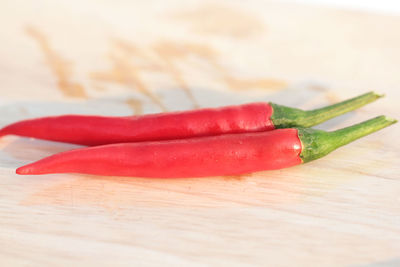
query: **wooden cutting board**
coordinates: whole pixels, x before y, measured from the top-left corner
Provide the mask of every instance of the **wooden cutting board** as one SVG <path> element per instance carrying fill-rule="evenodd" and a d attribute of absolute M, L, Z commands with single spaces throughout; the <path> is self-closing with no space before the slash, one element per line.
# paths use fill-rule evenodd
<path fill-rule="evenodd" d="M 259 1 L 135 1 L 7 0 L 2 2 L 0 33 L 0 127 L 25 118 L 69 113 L 113 115 L 128 115 L 261 101 L 271 101 L 305 109 L 319 107 L 372 90 L 385 93 L 387 97 L 363 108 L 320 125 L 321 129 L 332 130 L 383 114 L 399 119 L 400 53 L 400 17 L 378 15 L 290 4 L 282 4 Z M 320 160 L 288 169 L 258 173 L 237 177 L 218 177 L 178 179 L 173 180 L 69 175 L 19 176 L 14 173 L 17 167 L 55 153 L 78 147 L 72 145 L 13 137 L 0 139 L 0 266 L 61 266 L 82 265 L 105 266 L 161 265 L 202 266 L 268 265 L 273 266 L 382 266 L 386 264 L 400 265 L 400 128 L 398 124 L 340 149 Z"/>

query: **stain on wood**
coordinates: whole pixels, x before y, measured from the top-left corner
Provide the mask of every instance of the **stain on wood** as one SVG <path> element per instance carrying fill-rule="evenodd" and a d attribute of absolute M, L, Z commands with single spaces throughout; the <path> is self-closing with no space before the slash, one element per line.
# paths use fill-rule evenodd
<path fill-rule="evenodd" d="M 79 98 L 86 98 L 87 96 L 85 92 L 84 87 L 80 84 L 76 82 L 72 81 L 72 63 L 64 58 L 52 48 L 49 41 L 43 33 L 34 27 L 29 26 L 25 29 L 27 34 L 33 38 L 38 44 L 41 50 L 44 55 L 46 62 L 48 66 L 55 76 L 57 80 L 57 84 L 59 89 L 66 97 Z"/>
<path fill-rule="evenodd" d="M 107 71 L 103 71 L 93 72 L 90 75 L 91 78 L 97 81 L 110 82 L 118 83 L 123 85 L 134 90 L 137 90 L 144 95 L 163 111 L 167 111 L 166 106 L 162 102 L 159 96 L 153 93 L 144 81 L 141 76 L 141 70 L 133 62 L 133 55 L 129 51 L 118 49 L 118 50 L 111 52 L 108 57 L 112 65 L 111 69 Z"/>
<path fill-rule="evenodd" d="M 172 46 L 168 43 L 155 44 L 154 49 L 165 66 L 164 69 L 171 77 L 175 81 L 179 87 L 183 89 L 188 98 L 191 102 L 194 108 L 199 108 L 199 105 L 192 92 L 190 88 L 183 77 L 182 73 L 174 63 L 174 60 L 184 56 L 185 52 L 181 50 L 177 47 L 172 45 Z"/>
<path fill-rule="evenodd" d="M 130 98 L 125 101 L 125 102 L 131 109 L 132 110 L 134 115 L 139 115 L 143 113 L 143 105 L 142 101 L 139 100 L 134 98 Z"/>

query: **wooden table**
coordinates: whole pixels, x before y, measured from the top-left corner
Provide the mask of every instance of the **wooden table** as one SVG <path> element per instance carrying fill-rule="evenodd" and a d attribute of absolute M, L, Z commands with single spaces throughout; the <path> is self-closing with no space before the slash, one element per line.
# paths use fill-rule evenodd
<path fill-rule="evenodd" d="M 126 115 L 188 109 L 258 101 L 270 101 L 306 109 L 322 106 L 371 90 L 386 93 L 387 97 L 363 108 L 320 125 L 321 129 L 332 130 L 383 114 L 400 119 L 400 92 L 400 18 L 396 17 L 263 1 L 127 1 L 9 0 L 2 3 L 0 33 L 0 126 L 25 118 L 70 113 L 85 114 Z M 292 168 L 236 177 L 215 177 L 173 180 L 69 175 L 16 176 L 14 168 L 55 153 L 77 147 L 72 145 L 9 136 L 0 140 L 0 266 L 61 266 L 82 265 L 105 266 L 188 266 L 233 266 L 237 265 L 304 266 L 382 266 L 386 264 L 400 265 L 400 128 L 398 124 L 340 149 L 320 160 Z"/>

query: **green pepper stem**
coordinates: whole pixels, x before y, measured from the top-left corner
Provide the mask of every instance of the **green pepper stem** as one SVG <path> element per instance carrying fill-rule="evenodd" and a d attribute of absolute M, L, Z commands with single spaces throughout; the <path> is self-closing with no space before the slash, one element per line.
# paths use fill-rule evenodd
<path fill-rule="evenodd" d="M 393 124 L 397 122 L 397 120 L 384 116 L 380 116 L 345 128 L 330 132 L 312 129 L 298 129 L 299 133 L 299 137 L 302 143 L 302 151 L 300 155 L 304 163 L 306 162 L 317 159 L 326 155 L 338 148 L 356 140 L 362 137 L 370 134 Z"/>
<path fill-rule="evenodd" d="M 362 95 L 331 105 L 322 108 L 311 110 L 306 111 L 298 109 L 292 108 L 270 103 L 273 108 L 274 112 L 271 118 L 276 128 L 302 127 L 307 128 L 316 125 L 343 114 L 361 107 L 378 99 L 384 96 L 375 92 L 369 92 Z"/>

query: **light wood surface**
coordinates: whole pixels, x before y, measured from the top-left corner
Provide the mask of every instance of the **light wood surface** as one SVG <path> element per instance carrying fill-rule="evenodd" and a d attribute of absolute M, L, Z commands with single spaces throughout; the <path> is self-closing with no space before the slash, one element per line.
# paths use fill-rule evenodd
<path fill-rule="evenodd" d="M 67 1 L 41 0 L 35 1 L 5 0 L 0 7 L 0 126 L 26 118 L 67 113 L 117 115 L 127 115 L 259 101 L 269 101 L 301 108 L 313 108 L 345 99 L 370 90 L 386 93 L 387 97 L 361 109 L 320 125 L 321 129 L 332 130 L 383 114 L 400 119 L 400 79 L 400 17 L 395 17 L 262 1 L 113 1 L 109 0 Z M 17 176 L 14 168 L 46 156 L 77 147 L 72 145 L 13 137 L 0 138 L 0 266 L 7 266 L 206 266 L 266 265 L 275 266 L 380 266 L 400 264 L 400 128 L 398 124 L 340 149 L 320 160 L 284 170 L 256 173 L 239 177 L 218 177 L 177 179 L 173 180 L 69 175 Z"/>

